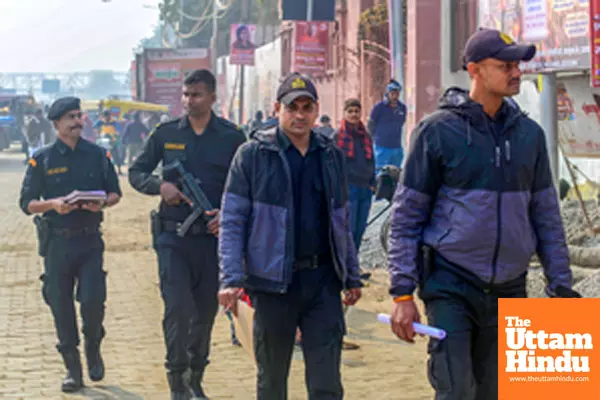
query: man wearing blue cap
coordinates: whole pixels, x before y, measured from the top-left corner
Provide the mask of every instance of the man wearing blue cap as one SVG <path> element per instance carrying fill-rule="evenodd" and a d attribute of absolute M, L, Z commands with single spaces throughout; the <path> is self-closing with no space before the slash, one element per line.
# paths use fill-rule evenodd
<path fill-rule="evenodd" d="M 20 196 L 20 207 L 26 215 L 41 214 L 33 218 L 38 229 L 39 253 L 44 259 L 44 272 L 41 278 L 43 298 L 51 309 L 58 338 L 57 348 L 63 358 L 68 373 L 62 383 L 62 392 L 74 392 L 83 387 L 82 369 L 78 347 L 79 339 L 74 301 L 79 301 L 89 378 L 93 381 L 101 381 L 104 376 L 104 365 L 100 352 L 100 345 L 105 333 L 103 325 L 106 295 L 106 274 L 103 268 L 104 243 L 100 231 L 104 209 L 119 203 L 121 191 L 116 172 L 105 149 L 80 138 L 83 126 L 79 98 L 65 97 L 54 102 L 48 112 L 48 119 L 52 121 L 58 134 L 56 141 L 51 145 L 42 148 L 32 155 L 23 183 Z M 73 190 L 86 191 L 102 191 L 107 194 L 104 200 L 72 203 L 66 198 Z"/>
<path fill-rule="evenodd" d="M 465 67 L 471 79 L 470 92 L 454 87 L 447 90 L 440 100 L 440 109 L 420 122 L 411 138 L 412 143 L 394 199 L 389 240 L 390 293 L 394 298 L 392 329 L 400 339 L 410 342 L 414 340 L 413 322 L 421 320 L 412 296 L 416 288 L 426 307 L 428 323 L 447 331 L 446 340 L 429 339 L 429 378 L 439 400 L 492 400 L 498 398 L 498 299 L 526 297 L 526 275 L 531 257 L 536 251 L 544 267 L 549 297 L 578 297 L 577 293 L 571 290 L 572 280 L 567 247 L 543 131 L 539 125 L 524 114 L 510 97 L 519 93 L 521 80 L 520 62 L 532 60 L 536 51 L 535 45 L 517 45 L 508 35 L 495 30 L 480 29 L 467 42 L 464 57 Z"/>
<path fill-rule="evenodd" d="M 368 131 L 374 139 L 375 160 L 376 174 L 378 174 L 385 165 L 393 165 L 400 168 L 404 157 L 404 152 L 402 142 L 402 133 L 406 118 L 407 110 L 405 104 L 399 100 L 400 94 L 402 87 L 397 81 L 392 80 L 387 84 L 384 100 L 376 104 L 372 110 L 368 122 Z"/>

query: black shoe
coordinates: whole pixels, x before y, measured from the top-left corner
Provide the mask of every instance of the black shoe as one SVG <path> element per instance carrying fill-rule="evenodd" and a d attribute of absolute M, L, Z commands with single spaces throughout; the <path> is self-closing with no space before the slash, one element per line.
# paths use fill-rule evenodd
<path fill-rule="evenodd" d="M 85 352 L 88 368 L 88 373 L 91 380 L 95 382 L 100 381 L 104 378 L 105 370 L 103 360 L 100 351 L 100 344 L 89 344 L 86 342 L 85 348 Z"/>
<path fill-rule="evenodd" d="M 188 396 L 183 377 L 182 373 L 167 372 L 167 377 L 171 393 L 171 400 L 188 400 Z"/>
<path fill-rule="evenodd" d="M 369 272 L 365 272 L 360 274 L 360 279 L 363 280 L 369 280 L 372 274 Z"/>
<path fill-rule="evenodd" d="M 192 371 L 190 375 L 189 385 L 189 389 L 191 400 L 209 400 L 205 394 L 202 387 L 202 380 L 204 371 Z"/>
<path fill-rule="evenodd" d="M 77 350 L 74 352 L 63 354 L 63 358 L 65 365 L 67 369 L 67 374 L 63 381 L 61 386 L 61 390 L 66 393 L 71 393 L 75 392 L 79 390 L 83 387 L 82 370 L 80 356 Z"/>
<path fill-rule="evenodd" d="M 62 392 L 69 393 L 73 393 L 79 391 L 83 386 L 82 379 L 78 380 L 72 376 L 70 372 L 67 372 L 67 374 L 63 380 L 62 383 L 61 388 Z"/>

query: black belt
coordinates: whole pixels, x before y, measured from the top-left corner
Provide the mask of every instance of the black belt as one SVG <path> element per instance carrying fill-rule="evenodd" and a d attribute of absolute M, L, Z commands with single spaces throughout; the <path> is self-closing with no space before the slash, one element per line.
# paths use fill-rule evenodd
<path fill-rule="evenodd" d="M 90 226 L 92 227 L 74 228 L 52 228 L 51 231 L 53 235 L 55 235 L 66 238 L 69 238 L 85 236 L 91 236 L 99 233 L 99 226 Z"/>
<path fill-rule="evenodd" d="M 326 254 L 315 255 L 305 258 L 295 260 L 292 267 L 292 271 L 307 270 L 312 270 L 316 269 L 320 266 L 330 264 L 331 260 L 331 255 L 328 253 L 324 253 Z"/>
<path fill-rule="evenodd" d="M 162 220 L 162 229 L 167 232 L 177 232 L 183 222 L 179 222 L 167 220 Z M 196 235 L 209 233 L 207 227 L 199 224 L 193 224 L 187 232 L 187 235 Z"/>

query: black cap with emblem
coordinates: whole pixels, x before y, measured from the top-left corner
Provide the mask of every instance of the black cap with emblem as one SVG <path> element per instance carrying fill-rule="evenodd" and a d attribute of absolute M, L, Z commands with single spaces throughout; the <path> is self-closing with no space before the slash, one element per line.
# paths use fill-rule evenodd
<path fill-rule="evenodd" d="M 70 111 L 76 110 L 80 110 L 80 99 L 75 97 L 65 97 L 57 100 L 52 104 L 48 112 L 48 119 L 54 121 L 58 120 L 65 114 Z"/>
<path fill-rule="evenodd" d="M 529 61 L 536 55 L 536 46 L 529 44 L 518 44 L 509 36 L 500 31 L 486 28 L 480 28 L 470 37 L 466 44 L 464 52 L 464 64 L 463 68 L 466 70 L 467 64 L 471 62 L 477 63 L 485 59 L 490 58 L 508 62 L 517 61 Z"/>
<path fill-rule="evenodd" d="M 292 73 L 285 78 L 280 85 L 277 92 L 277 101 L 284 104 L 290 104 L 300 97 L 306 97 L 315 102 L 319 101 L 316 89 L 311 80 L 307 77 L 298 73 Z"/>

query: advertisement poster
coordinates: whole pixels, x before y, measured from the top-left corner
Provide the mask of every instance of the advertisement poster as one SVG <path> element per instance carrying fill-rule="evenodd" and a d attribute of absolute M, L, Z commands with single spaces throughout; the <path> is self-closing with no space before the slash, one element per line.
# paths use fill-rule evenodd
<path fill-rule="evenodd" d="M 590 0 L 479 0 L 479 25 L 500 30 L 509 35 L 518 42 L 527 42 L 536 44 L 537 48 L 536 57 L 529 62 L 523 63 L 522 68 L 525 72 L 532 73 L 547 71 L 581 70 L 590 68 L 589 12 Z"/>
<path fill-rule="evenodd" d="M 592 89 L 589 85 L 589 81 L 584 77 L 568 79 L 558 81 L 558 110 L 559 140 L 567 156 L 572 157 L 600 158 L 600 89 Z"/>
<path fill-rule="evenodd" d="M 145 92 L 144 101 L 159 104 L 168 105 L 170 114 L 176 116 L 183 114 L 183 110 L 181 102 L 183 80 L 188 73 L 196 69 L 206 68 L 210 70 L 211 64 L 209 51 L 206 49 L 147 49 L 144 51 L 145 71 Z"/>
<path fill-rule="evenodd" d="M 325 21 L 297 21 L 295 24 L 295 37 L 293 61 L 293 70 L 300 73 L 309 74 L 323 74 L 328 68 L 329 23 Z"/>
<path fill-rule="evenodd" d="M 595 88 L 600 86 L 600 0 L 590 0 L 590 33 L 591 55 L 591 69 L 590 73 L 591 77 L 591 86 Z"/>
<path fill-rule="evenodd" d="M 253 66 L 255 62 L 255 51 L 257 46 L 255 45 L 256 25 L 242 24 L 232 24 L 230 27 L 230 64 L 235 65 L 244 65 Z"/>

